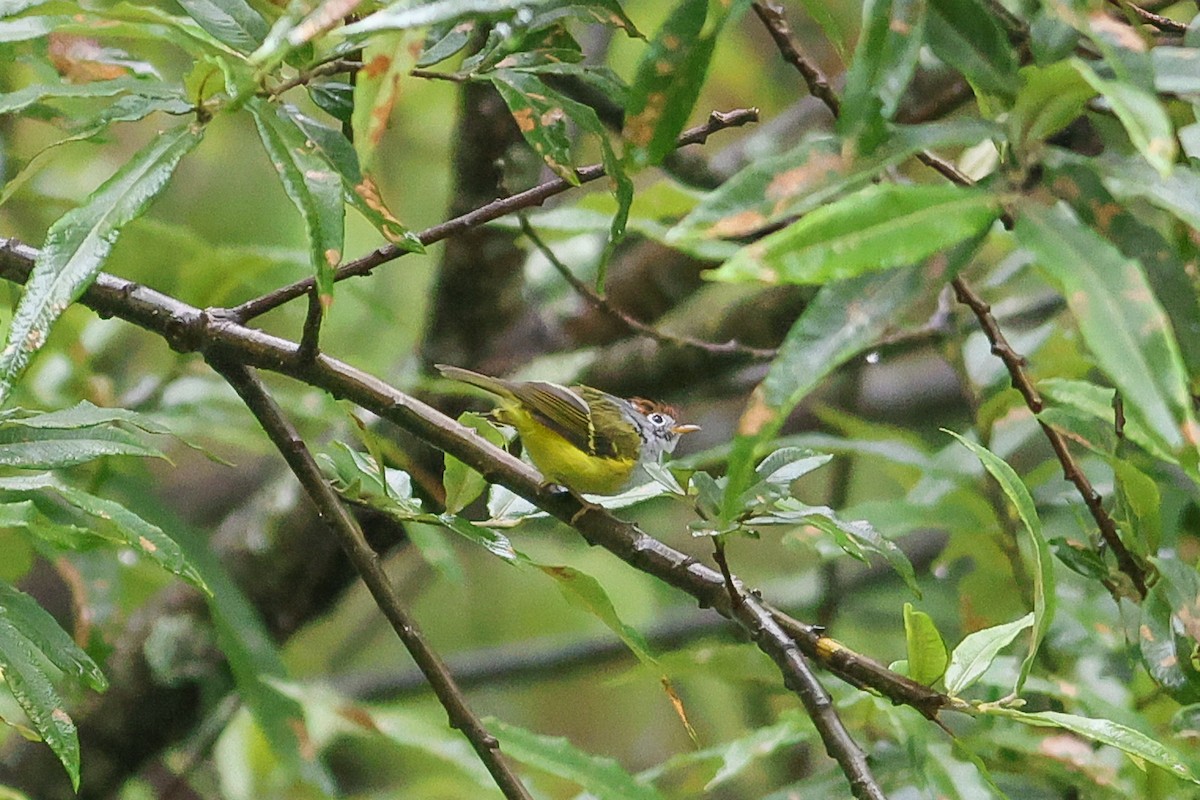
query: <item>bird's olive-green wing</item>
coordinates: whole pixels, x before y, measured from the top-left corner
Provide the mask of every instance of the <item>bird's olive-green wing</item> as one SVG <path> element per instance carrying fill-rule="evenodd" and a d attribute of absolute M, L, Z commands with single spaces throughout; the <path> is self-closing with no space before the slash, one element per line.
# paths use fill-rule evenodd
<path fill-rule="evenodd" d="M 510 383 L 509 387 L 516 398 L 542 423 L 584 452 L 606 458 L 631 457 L 636 454 L 640 439 L 608 395 L 588 387 L 578 386 L 571 389 L 548 382 L 532 381 L 523 383 Z M 597 431 L 593 411 L 593 407 L 601 418 L 621 422 L 619 428 L 628 430 L 614 435 Z M 610 424 L 600 427 L 604 432 L 614 427 Z"/>

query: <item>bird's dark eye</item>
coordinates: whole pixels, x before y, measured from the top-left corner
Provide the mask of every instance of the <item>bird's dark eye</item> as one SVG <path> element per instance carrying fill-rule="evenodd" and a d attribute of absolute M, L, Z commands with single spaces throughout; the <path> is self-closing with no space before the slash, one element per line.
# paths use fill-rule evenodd
<path fill-rule="evenodd" d="M 651 413 L 648 418 L 653 424 L 657 425 L 661 425 L 664 423 L 665 419 L 663 415 L 659 413 Z"/>

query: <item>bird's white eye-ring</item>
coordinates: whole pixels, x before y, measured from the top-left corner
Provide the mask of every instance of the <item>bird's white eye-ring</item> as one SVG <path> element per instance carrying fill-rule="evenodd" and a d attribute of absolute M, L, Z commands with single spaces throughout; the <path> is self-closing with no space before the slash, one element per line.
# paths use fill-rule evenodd
<path fill-rule="evenodd" d="M 660 425 L 664 424 L 665 420 L 664 416 L 659 413 L 653 413 L 648 416 L 650 422 L 655 425 Z"/>

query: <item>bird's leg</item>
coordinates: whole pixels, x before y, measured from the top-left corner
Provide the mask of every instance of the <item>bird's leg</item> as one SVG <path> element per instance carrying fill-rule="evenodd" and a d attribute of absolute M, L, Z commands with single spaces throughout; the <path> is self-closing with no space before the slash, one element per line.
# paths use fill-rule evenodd
<path fill-rule="evenodd" d="M 567 523 L 573 527 L 588 511 L 598 511 L 603 510 L 603 506 L 587 500 L 583 495 L 564 485 L 550 481 L 547 481 L 541 484 L 541 489 L 558 494 L 567 494 L 571 496 L 580 504 L 580 508 L 573 514 Z"/>

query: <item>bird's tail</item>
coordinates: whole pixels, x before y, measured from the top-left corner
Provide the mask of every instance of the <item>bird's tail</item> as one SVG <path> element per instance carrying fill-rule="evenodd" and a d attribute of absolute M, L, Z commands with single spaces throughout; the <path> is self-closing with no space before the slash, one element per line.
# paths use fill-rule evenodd
<path fill-rule="evenodd" d="M 446 378 L 468 384 L 504 398 L 510 398 L 514 396 L 508 381 L 474 372 L 463 368 L 435 363 L 435 368 Z"/>

